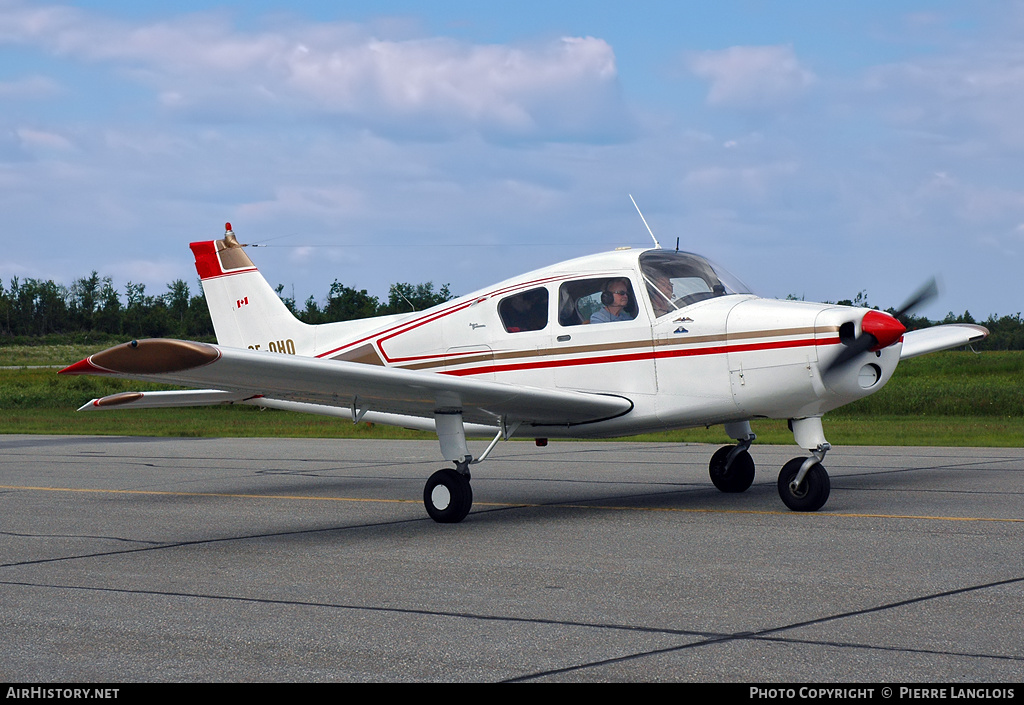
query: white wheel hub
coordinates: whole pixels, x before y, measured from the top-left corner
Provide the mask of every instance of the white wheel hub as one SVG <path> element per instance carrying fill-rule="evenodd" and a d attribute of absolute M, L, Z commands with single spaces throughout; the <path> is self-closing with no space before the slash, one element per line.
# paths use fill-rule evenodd
<path fill-rule="evenodd" d="M 451 502 L 451 494 L 449 490 L 446 486 L 439 484 L 432 489 L 431 494 L 431 501 L 434 507 L 439 510 L 446 510 Z"/>

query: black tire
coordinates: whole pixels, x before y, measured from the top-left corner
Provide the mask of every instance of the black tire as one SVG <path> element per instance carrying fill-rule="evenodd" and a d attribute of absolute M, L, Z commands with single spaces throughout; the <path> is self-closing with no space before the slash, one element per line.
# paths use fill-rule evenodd
<path fill-rule="evenodd" d="M 780 472 L 778 480 L 778 489 L 781 499 L 788 508 L 794 511 L 809 512 L 816 511 L 822 507 L 828 499 L 830 492 L 830 480 L 826 470 L 819 462 L 810 468 L 797 492 L 792 491 L 790 484 L 807 458 L 794 458 L 785 464 Z"/>
<path fill-rule="evenodd" d="M 463 520 L 471 509 L 473 498 L 472 489 L 468 478 L 453 469 L 444 468 L 431 475 L 424 487 L 424 502 L 427 512 L 432 519 L 439 523 L 457 523 Z"/>
<path fill-rule="evenodd" d="M 714 453 L 709 464 L 709 474 L 714 485 L 721 491 L 727 493 L 737 493 L 746 491 L 752 484 L 755 474 L 755 463 L 747 450 L 741 452 L 735 457 L 731 466 L 726 471 L 726 459 L 735 446 L 724 446 Z"/>

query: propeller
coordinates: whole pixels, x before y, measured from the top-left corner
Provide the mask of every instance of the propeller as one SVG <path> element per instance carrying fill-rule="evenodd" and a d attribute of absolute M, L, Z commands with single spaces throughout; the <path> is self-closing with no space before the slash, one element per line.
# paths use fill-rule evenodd
<path fill-rule="evenodd" d="M 932 277 L 920 287 L 896 310 L 891 315 L 869 310 L 864 316 L 861 323 L 862 334 L 846 344 L 847 346 L 828 366 L 825 371 L 827 373 L 842 367 L 864 352 L 880 350 L 896 342 L 906 330 L 905 326 L 897 320 L 922 304 L 936 297 L 939 293 L 936 279 Z"/>
<path fill-rule="evenodd" d="M 897 310 L 892 315 L 897 318 L 903 316 L 923 303 L 937 297 L 939 293 L 938 283 L 935 277 L 932 277 L 924 284 Z"/>

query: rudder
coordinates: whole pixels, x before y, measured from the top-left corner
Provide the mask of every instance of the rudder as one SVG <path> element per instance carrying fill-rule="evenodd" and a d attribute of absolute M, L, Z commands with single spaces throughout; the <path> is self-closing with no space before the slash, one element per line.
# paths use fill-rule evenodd
<path fill-rule="evenodd" d="M 226 223 L 225 239 L 190 243 L 218 342 L 225 346 L 303 355 L 312 355 L 315 338 L 313 327 L 299 321 L 284 304 L 253 263 L 237 240 L 231 228 L 231 223 Z"/>

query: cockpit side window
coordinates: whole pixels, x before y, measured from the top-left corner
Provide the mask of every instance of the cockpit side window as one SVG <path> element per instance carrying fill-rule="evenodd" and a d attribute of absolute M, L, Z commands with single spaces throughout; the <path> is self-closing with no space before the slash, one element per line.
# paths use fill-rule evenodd
<path fill-rule="evenodd" d="M 541 330 L 546 327 L 548 320 L 548 306 L 549 296 L 546 288 L 536 288 L 507 297 L 501 300 L 498 305 L 498 312 L 506 331 L 512 333 Z"/>
<path fill-rule="evenodd" d="M 749 293 L 745 286 L 723 271 L 722 275 L 704 258 L 689 253 L 656 251 L 642 253 L 639 259 L 646 289 L 656 318 L 706 299 L 736 293 Z"/>
<path fill-rule="evenodd" d="M 559 289 L 559 323 L 563 326 L 571 326 L 595 323 L 629 321 L 637 317 L 638 307 L 632 284 L 628 277 L 610 277 L 576 280 L 563 283 Z"/>

